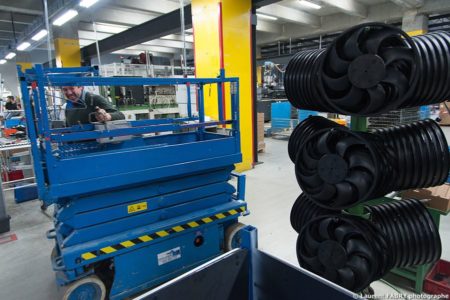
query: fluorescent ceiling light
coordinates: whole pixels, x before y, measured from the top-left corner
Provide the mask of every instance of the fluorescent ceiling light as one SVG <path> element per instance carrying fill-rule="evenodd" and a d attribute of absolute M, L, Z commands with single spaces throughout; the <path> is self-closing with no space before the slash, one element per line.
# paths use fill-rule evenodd
<path fill-rule="evenodd" d="M 80 47 L 83 47 L 89 45 L 96 42 L 95 41 L 95 40 L 79 39 L 79 43 Z"/>
<path fill-rule="evenodd" d="M 315 3 L 305 0 L 300 0 L 299 3 L 299 4 L 309 8 L 315 9 L 318 10 L 316 9 L 321 9 L 321 6 Z"/>
<path fill-rule="evenodd" d="M 127 26 L 112 24 L 99 22 L 95 22 L 96 30 L 97 32 L 112 33 L 119 33 L 126 30 L 130 28 L 131 27 Z"/>
<path fill-rule="evenodd" d="M 23 51 L 29 47 L 30 47 L 31 44 L 28 42 L 25 42 L 21 43 L 18 47 L 17 45 L 17 50 L 19 51 Z"/>
<path fill-rule="evenodd" d="M 5 64 L 7 61 L 5 59 L 1 59 L 0 62 L 0 64 Z"/>
<path fill-rule="evenodd" d="M 256 14 L 256 15 L 261 18 L 269 20 L 277 20 L 278 18 L 271 16 L 259 13 Z"/>
<path fill-rule="evenodd" d="M 15 54 L 17 53 L 12 52 L 8 53 L 5 57 L 7 59 L 11 59 L 15 57 L 17 55 Z"/>
<path fill-rule="evenodd" d="M 38 41 L 47 35 L 47 30 L 43 29 L 41 30 L 31 38 L 32 40 L 37 41 Z"/>
<path fill-rule="evenodd" d="M 168 35 L 161 37 L 161 39 L 166 40 L 182 41 L 182 35 L 171 34 L 169 35 Z M 194 35 L 189 34 L 185 34 L 186 43 L 187 42 L 193 43 L 192 42 L 194 41 L 193 36 Z M 147 44 L 145 43 L 144 43 L 142 44 Z"/>
<path fill-rule="evenodd" d="M 53 25 L 57 26 L 61 26 L 79 14 L 78 13 L 76 10 L 70 9 L 59 17 L 54 21 L 53 20 Z"/>
<path fill-rule="evenodd" d="M 118 50 L 110 53 L 113 54 L 127 55 L 129 56 L 134 55 L 138 55 L 143 52 L 145 51 L 132 50 L 126 49 L 120 49 L 122 50 Z"/>
<path fill-rule="evenodd" d="M 79 4 L 79 5 L 83 7 L 88 8 L 97 2 L 99 0 L 81 0 Z"/>

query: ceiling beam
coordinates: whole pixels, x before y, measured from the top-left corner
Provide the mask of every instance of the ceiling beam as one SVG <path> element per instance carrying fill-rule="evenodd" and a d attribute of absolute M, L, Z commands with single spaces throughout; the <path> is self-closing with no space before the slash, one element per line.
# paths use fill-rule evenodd
<path fill-rule="evenodd" d="M 106 23 L 96 23 L 96 31 L 98 32 L 115 34 L 126 30 L 130 28 L 129 26 L 125 26 L 121 25 Z M 93 24 L 89 22 L 85 22 L 81 21 L 83 22 L 79 22 L 78 27 L 79 30 L 92 31 L 94 31 Z"/>
<path fill-rule="evenodd" d="M 286 7 L 278 4 L 273 4 L 271 5 L 262 7 L 257 10 L 257 12 L 265 14 L 271 16 L 293 23 L 311 26 L 312 27 L 320 27 L 320 17 L 303 11 L 291 8 Z"/>
<path fill-rule="evenodd" d="M 14 24 L 14 30 L 11 23 L 1 22 L 0 23 L 0 31 L 6 31 L 13 32 L 15 30 L 17 37 L 19 38 L 18 34 L 22 32 L 26 29 L 27 25 L 23 24 Z"/>
<path fill-rule="evenodd" d="M 257 38 L 257 44 L 262 45 L 275 42 L 279 40 L 284 40 L 307 37 L 317 36 L 329 33 L 333 33 L 344 30 L 364 22 L 401 22 L 405 12 L 392 2 L 385 2 L 370 7 L 367 18 L 363 20 L 359 17 L 345 14 L 336 14 L 324 16 L 322 18 L 322 24 L 320 28 L 311 28 L 304 26 L 300 26 L 297 24 L 287 24 L 283 25 L 283 31 L 279 35 L 269 36 L 265 35 Z M 427 0 L 424 5 L 416 10 L 418 14 L 429 14 L 446 13 L 450 12 L 450 1 L 446 0 Z"/>
<path fill-rule="evenodd" d="M 126 25 L 138 25 L 148 21 L 160 15 L 158 14 L 152 14 L 144 12 L 140 12 L 124 11 L 119 9 L 115 9 L 106 7 L 96 11 L 94 17 L 96 22 L 100 22 L 116 24 L 128 26 Z M 91 22 L 90 17 L 81 17 L 81 20 L 85 22 Z"/>
<path fill-rule="evenodd" d="M 126 49 L 120 49 L 122 50 L 118 50 L 111 53 L 112 54 L 122 55 L 133 56 L 139 55 L 143 51 Z M 174 56 L 175 55 L 168 53 L 152 52 L 150 53 L 154 56 L 161 57 L 173 58 Z"/>
<path fill-rule="evenodd" d="M 172 34 L 165 36 L 162 37 L 160 38 L 166 40 L 181 41 L 182 43 L 183 39 L 183 38 L 181 34 Z M 184 36 L 186 37 L 186 42 L 193 43 L 193 35 L 188 33 Z"/>
<path fill-rule="evenodd" d="M 450 1 L 446 0 L 429 0 L 424 3 L 424 5 L 417 9 L 417 13 L 420 14 L 428 14 L 445 13 L 449 13 L 450 11 Z"/>
<path fill-rule="evenodd" d="M 0 5 L 0 11 L 3 11 L 17 13 L 21 13 L 31 15 L 42 15 L 43 13 L 42 11 L 38 10 L 17 7 L 4 5 Z"/>
<path fill-rule="evenodd" d="M 13 33 L 12 29 L 8 29 L 0 28 L 0 34 L 4 33 L 5 34 L 11 34 L 9 35 L 13 36 Z M 21 32 L 23 31 L 17 32 L 19 31 L 16 31 L 16 35 L 23 33 Z"/>
<path fill-rule="evenodd" d="M 336 8 L 342 12 L 351 15 L 363 18 L 366 18 L 368 14 L 368 7 L 365 5 L 355 0 L 338 0 L 340 1 L 332 0 L 321 0 L 321 2 Z"/>
<path fill-rule="evenodd" d="M 262 32 L 272 33 L 280 35 L 282 32 L 282 26 L 279 24 L 271 22 L 259 20 L 258 18 L 257 23 L 256 30 Z"/>
<path fill-rule="evenodd" d="M 156 46 L 152 46 L 140 44 L 139 45 L 131 46 L 132 47 L 127 47 L 126 50 L 137 50 L 142 52 L 146 51 L 153 52 L 168 53 L 177 54 L 181 53 L 180 49 L 175 48 L 171 48 Z"/>
<path fill-rule="evenodd" d="M 30 24 L 34 21 L 36 17 L 31 15 L 21 14 L 13 14 L 13 19 L 15 24 L 22 24 L 26 25 Z M 11 13 L 5 12 L 0 11 L 0 22 L 12 23 L 11 22 Z"/>
<path fill-rule="evenodd" d="M 394 3 L 404 8 L 408 8 L 409 9 L 422 7 L 424 4 L 424 0 L 390 0 Z"/>
<path fill-rule="evenodd" d="M 85 46 L 89 45 L 95 42 L 95 40 L 85 39 L 79 39 L 79 43 L 80 47 L 81 48 Z"/>
<path fill-rule="evenodd" d="M 280 0 L 253 0 L 252 3 L 253 3 L 253 7 L 258 8 L 269 5 L 275 3 L 282 1 Z"/>
<path fill-rule="evenodd" d="M 78 30 L 78 38 L 80 39 L 97 40 L 95 39 L 101 40 L 105 39 L 111 36 L 112 34 L 100 32 L 94 33 L 96 32 L 90 31 Z"/>
<path fill-rule="evenodd" d="M 157 39 L 142 43 L 143 45 L 157 46 L 170 48 L 174 48 L 183 49 L 184 47 L 184 43 L 181 41 L 177 41 L 161 39 Z M 186 49 L 193 49 L 193 43 L 186 42 Z"/>
<path fill-rule="evenodd" d="M 110 5 L 112 5 L 121 8 L 125 8 L 156 13 L 161 14 L 165 14 L 180 8 L 179 3 L 169 1 L 161 0 L 148 0 L 144 1 L 140 0 L 129 0 L 125 1 L 121 0 L 114 0 L 110 1 Z"/>
<path fill-rule="evenodd" d="M 174 11 L 133 27 L 127 30 L 107 38 L 99 41 L 99 47 L 101 53 L 107 52 L 108 53 L 121 49 L 162 37 L 167 35 L 176 33 L 181 29 L 180 13 L 179 9 Z M 90 45 L 82 48 L 82 54 L 84 59 L 88 59 L 96 55 L 96 45 Z M 189 5 L 184 7 L 185 23 L 186 28 L 192 28 L 191 6 Z"/>

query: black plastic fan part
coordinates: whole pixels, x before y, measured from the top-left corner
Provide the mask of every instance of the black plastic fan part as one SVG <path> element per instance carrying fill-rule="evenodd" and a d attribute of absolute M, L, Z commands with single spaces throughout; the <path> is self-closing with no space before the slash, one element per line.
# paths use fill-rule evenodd
<path fill-rule="evenodd" d="M 367 140 L 344 127 L 338 127 L 320 131 L 308 138 L 303 144 L 296 158 L 296 165 L 295 170 L 298 183 L 304 192 L 319 205 L 327 208 L 339 210 L 352 206 L 361 201 L 365 201 L 369 198 L 376 187 L 380 177 L 379 165 L 380 161 Z"/>
<path fill-rule="evenodd" d="M 443 132 L 439 125 L 431 119 L 427 119 L 407 124 L 389 128 L 379 129 L 373 133 L 383 140 L 385 145 L 385 150 L 392 151 L 390 160 L 390 164 L 397 170 L 395 176 L 390 176 L 392 182 L 396 184 L 391 190 L 403 190 L 411 188 L 419 188 L 435 186 L 444 184 L 447 179 L 450 169 L 450 160 L 447 141 Z"/>
<path fill-rule="evenodd" d="M 289 139 L 288 148 L 288 153 L 290 158 L 293 163 L 295 163 L 296 156 L 301 144 L 310 136 L 319 130 L 328 128 L 343 127 L 335 122 L 323 117 L 315 116 L 310 116 L 298 124 L 293 131 Z"/>
<path fill-rule="evenodd" d="M 325 49 L 316 49 L 314 50 L 310 50 L 298 52 L 292 57 L 287 66 L 284 78 L 284 85 L 287 98 L 293 106 L 297 108 L 321 111 L 327 111 L 327 109 L 320 97 L 317 84 L 318 76 L 318 68 Z"/>
<path fill-rule="evenodd" d="M 450 33 L 442 31 L 435 32 L 411 38 L 398 28 L 382 23 L 366 23 L 351 28 L 339 35 L 325 50 L 321 49 L 303 51 L 294 55 L 287 67 L 284 79 L 284 84 L 287 96 L 292 105 L 299 108 L 328 112 L 365 116 L 376 115 L 390 110 L 439 103 L 450 98 Z"/>
<path fill-rule="evenodd" d="M 353 27 L 337 37 L 327 49 L 319 69 L 320 78 L 319 83 L 319 89 L 328 106 L 330 111 L 346 114 L 363 115 L 370 115 L 382 113 L 402 105 L 411 94 L 418 77 L 416 70 L 419 56 L 416 47 L 411 38 L 398 28 L 380 23 L 368 23 Z"/>
<path fill-rule="evenodd" d="M 294 230 L 298 233 L 302 230 L 303 226 L 311 220 L 319 216 L 326 215 L 330 215 L 334 214 L 339 213 L 338 211 L 327 209 L 319 206 L 312 201 L 309 197 L 302 193 L 296 200 L 293 205 L 291 210 L 290 219 L 291 225 Z"/>
<path fill-rule="evenodd" d="M 341 126 L 317 130 L 308 131 L 308 134 L 297 132 L 295 137 L 307 137 L 301 144 L 294 137 L 290 142 L 291 151 L 295 157 L 295 172 L 297 180 L 304 193 L 319 205 L 326 208 L 338 210 L 347 208 L 356 204 L 382 196 L 392 191 L 435 186 L 443 184 L 447 179 L 450 169 L 450 160 L 447 142 L 443 133 L 439 126 L 435 121 L 429 119 L 390 128 L 381 129 L 371 133 L 355 132 Z M 317 125 L 321 117 L 315 117 Z M 291 149 L 297 149 L 296 153 Z"/>
<path fill-rule="evenodd" d="M 335 283 L 355 292 L 359 292 L 366 287 L 374 280 L 378 279 L 382 274 L 385 269 L 383 253 L 386 251 L 386 243 L 375 227 L 369 221 L 355 217 L 349 216 L 339 215 L 337 216 L 322 216 L 315 219 L 306 224 L 300 234 L 297 241 L 297 257 L 301 266 Z"/>
<path fill-rule="evenodd" d="M 419 200 L 412 199 L 408 199 L 372 206 L 366 206 L 365 208 L 370 214 L 370 220 L 383 231 L 388 242 L 391 255 L 393 259 L 393 263 L 392 267 L 407 267 L 435 262 L 440 258 L 442 250 L 441 242 L 438 229 L 431 215 L 427 209 Z"/>
<path fill-rule="evenodd" d="M 414 95 L 405 103 L 404 107 L 413 107 L 423 105 L 427 105 L 441 102 L 447 99 L 450 95 L 450 88 L 448 83 L 450 79 L 450 34 L 447 32 L 439 31 L 419 36 L 413 38 L 413 42 L 418 50 L 420 66 L 418 83 L 415 87 Z"/>

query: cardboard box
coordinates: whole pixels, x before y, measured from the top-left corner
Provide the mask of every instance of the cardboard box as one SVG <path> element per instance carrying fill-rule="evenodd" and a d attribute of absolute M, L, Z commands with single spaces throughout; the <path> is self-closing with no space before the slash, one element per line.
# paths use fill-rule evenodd
<path fill-rule="evenodd" d="M 259 152 L 263 152 L 265 151 L 264 134 L 264 113 L 257 113 L 257 151 Z"/>
<path fill-rule="evenodd" d="M 450 184 L 445 184 L 440 186 L 430 188 L 422 189 L 407 190 L 402 192 L 402 196 L 404 199 L 411 198 L 420 199 L 418 200 L 425 199 L 431 199 L 425 204 L 429 207 L 433 208 L 442 212 L 446 213 L 450 212 Z"/>
<path fill-rule="evenodd" d="M 260 142 L 258 143 L 257 152 L 265 152 L 265 144 L 264 142 Z"/>
<path fill-rule="evenodd" d="M 257 143 L 264 142 L 264 113 L 257 113 Z"/>
<path fill-rule="evenodd" d="M 440 105 L 439 116 L 440 120 L 441 118 L 440 125 L 450 125 L 450 114 L 447 108 L 447 106 L 450 110 L 450 101 L 447 101 L 445 102 L 446 106 L 442 102 Z"/>

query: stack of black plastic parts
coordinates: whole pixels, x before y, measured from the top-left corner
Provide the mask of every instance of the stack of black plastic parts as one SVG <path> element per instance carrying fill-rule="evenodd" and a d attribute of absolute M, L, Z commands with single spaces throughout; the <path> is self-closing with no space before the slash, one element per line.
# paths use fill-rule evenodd
<path fill-rule="evenodd" d="M 438 124 L 431 119 L 367 133 L 354 131 L 321 117 L 310 117 L 296 127 L 289 141 L 288 150 L 290 158 L 295 164 L 295 173 L 303 194 L 298 197 L 291 211 L 291 225 L 299 234 L 297 245 L 297 256 L 301 266 L 357 293 L 395 267 L 406 267 L 434 262 L 440 258 L 441 244 L 438 231 L 429 212 L 420 201 L 412 199 L 365 207 L 369 220 L 341 211 L 363 202 L 381 197 L 392 191 L 441 185 L 446 181 L 450 169 L 448 145 L 444 135 Z M 297 53 L 287 66 L 285 77 L 285 89 L 289 100 L 295 107 L 336 113 L 367 116 L 384 113 L 390 110 L 441 102 L 450 96 L 450 34 L 439 32 L 411 38 L 397 28 L 382 23 L 370 23 L 354 27 L 344 32 L 325 50 L 313 50 Z"/>
<path fill-rule="evenodd" d="M 443 132 L 437 123 L 431 120 L 420 121 L 405 125 L 377 130 L 373 133 L 355 132 L 341 125 L 333 126 L 329 125 L 325 122 L 314 122 L 313 118 L 309 118 L 297 126 L 301 128 L 309 128 L 314 127 L 304 125 L 312 122 L 316 123 L 314 130 L 298 132 L 290 138 L 289 147 L 295 155 L 295 171 L 298 182 L 304 193 L 320 206 L 333 209 L 344 209 L 365 201 L 383 196 L 392 191 L 435 186 L 445 183 L 449 172 L 449 157 L 448 146 Z M 297 150 L 291 149 L 298 145 Z M 299 138 L 303 140 L 301 144 Z"/>
<path fill-rule="evenodd" d="M 367 23 L 352 28 L 339 35 L 326 50 L 313 50 L 297 53 L 288 64 L 285 75 L 285 84 L 286 94 L 291 104 L 297 108 L 364 116 L 379 114 L 396 109 L 438 103 L 448 99 L 450 95 L 449 74 L 448 66 L 450 61 L 450 34 L 446 32 L 437 32 L 411 38 L 398 28 L 380 23 Z"/>
<path fill-rule="evenodd" d="M 335 215 L 322 215 L 305 224 L 300 233 L 297 242 L 297 256 L 301 266 L 352 291 L 359 292 L 369 285 L 372 281 L 380 279 L 391 269 L 397 267 L 406 267 L 434 262 L 440 258 L 441 252 L 441 242 L 437 228 L 431 216 L 426 208 L 419 200 L 407 200 L 395 201 L 385 204 L 365 207 L 372 217 L 368 220 L 354 216 L 341 214 Z"/>

